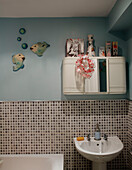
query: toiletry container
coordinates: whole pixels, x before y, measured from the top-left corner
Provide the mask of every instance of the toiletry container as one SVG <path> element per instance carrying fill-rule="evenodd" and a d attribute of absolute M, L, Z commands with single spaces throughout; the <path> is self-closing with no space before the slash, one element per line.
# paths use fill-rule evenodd
<path fill-rule="evenodd" d="M 95 140 L 100 140 L 101 139 L 100 130 L 98 122 L 95 129 Z"/>

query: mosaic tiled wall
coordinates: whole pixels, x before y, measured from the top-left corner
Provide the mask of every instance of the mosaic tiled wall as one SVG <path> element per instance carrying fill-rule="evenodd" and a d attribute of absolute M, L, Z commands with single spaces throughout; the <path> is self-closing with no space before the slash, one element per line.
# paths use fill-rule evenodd
<path fill-rule="evenodd" d="M 128 160 L 130 169 L 132 170 L 132 101 L 129 101 L 129 105 L 128 116 Z"/>
<path fill-rule="evenodd" d="M 65 169 L 84 170 L 86 169 L 91 170 L 92 167 L 91 162 L 82 157 L 76 150 L 73 141 L 73 137 L 81 136 L 85 136 L 89 133 L 94 136 L 94 129 L 97 122 L 99 123 L 102 135 L 105 133 L 109 136 L 116 135 L 123 141 L 124 145 L 124 149 L 120 156 L 113 161 L 108 164 L 108 170 L 126 170 L 128 166 L 127 164 L 128 144 L 128 100 L 118 100 L 94 101 L 86 100 L 84 101 L 55 101 L 47 102 L 43 101 L 27 102 L 1 102 L 0 105 L 0 154 L 43 154 L 64 153 L 64 161 Z"/>

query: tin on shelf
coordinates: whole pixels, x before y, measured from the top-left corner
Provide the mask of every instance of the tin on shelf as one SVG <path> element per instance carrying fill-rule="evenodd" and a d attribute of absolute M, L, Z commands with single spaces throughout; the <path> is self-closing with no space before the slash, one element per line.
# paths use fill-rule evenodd
<path fill-rule="evenodd" d="M 114 42 L 112 42 L 112 52 L 113 56 L 118 56 L 118 42 L 116 41 Z"/>
<path fill-rule="evenodd" d="M 106 44 L 106 56 L 111 56 L 111 41 L 107 41 Z"/>

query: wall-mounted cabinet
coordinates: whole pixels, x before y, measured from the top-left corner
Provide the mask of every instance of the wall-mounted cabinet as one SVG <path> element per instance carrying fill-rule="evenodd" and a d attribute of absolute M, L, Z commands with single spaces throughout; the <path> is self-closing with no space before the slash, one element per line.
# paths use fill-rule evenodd
<path fill-rule="evenodd" d="M 90 59 L 94 60 L 95 66 L 95 70 L 91 78 L 90 79 L 86 79 L 82 77 L 79 73 L 76 72 L 75 66 L 76 60 L 79 58 L 77 57 L 65 57 L 63 61 L 63 92 L 65 95 L 88 94 L 122 94 L 126 93 L 126 75 L 125 58 L 123 57 L 91 57 Z M 102 62 L 105 63 L 105 67 L 104 72 L 101 73 L 100 70 L 101 70 L 100 67 Z"/>

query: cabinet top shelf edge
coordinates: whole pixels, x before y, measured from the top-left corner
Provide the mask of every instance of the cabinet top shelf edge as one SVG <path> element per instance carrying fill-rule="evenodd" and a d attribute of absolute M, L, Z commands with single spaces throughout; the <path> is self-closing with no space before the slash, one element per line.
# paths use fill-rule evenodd
<path fill-rule="evenodd" d="M 124 56 L 120 56 L 106 57 L 102 57 L 96 56 L 94 57 L 88 57 L 91 59 L 110 59 L 110 58 L 114 59 L 125 58 Z M 79 57 L 78 57 L 66 57 L 63 59 L 72 59 L 70 60 L 74 59 L 72 60 L 79 59 Z"/>

